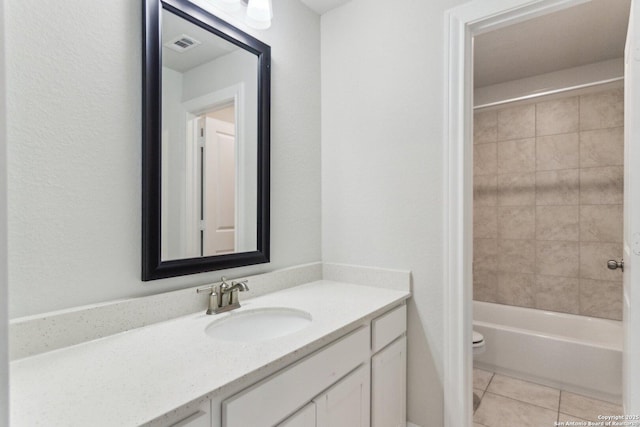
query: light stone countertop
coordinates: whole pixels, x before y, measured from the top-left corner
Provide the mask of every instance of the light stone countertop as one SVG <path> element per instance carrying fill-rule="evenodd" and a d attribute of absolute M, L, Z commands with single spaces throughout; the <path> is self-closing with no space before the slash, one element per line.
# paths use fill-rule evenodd
<path fill-rule="evenodd" d="M 242 308 L 232 312 L 264 307 L 290 307 L 308 311 L 313 319 L 309 326 L 290 335 L 256 343 L 216 341 L 205 334 L 205 326 L 229 313 L 212 316 L 197 313 L 15 361 L 10 366 L 10 405 L 12 426 L 133 426 L 146 423 L 185 404 L 223 394 L 233 386 L 248 385 L 318 349 L 409 297 L 409 292 L 322 280 L 242 301 Z"/>

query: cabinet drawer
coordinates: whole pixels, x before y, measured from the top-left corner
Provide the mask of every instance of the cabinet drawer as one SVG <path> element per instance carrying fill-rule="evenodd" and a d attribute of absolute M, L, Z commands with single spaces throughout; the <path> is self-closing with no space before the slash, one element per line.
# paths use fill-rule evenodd
<path fill-rule="evenodd" d="M 406 330 L 406 305 L 404 304 L 399 307 L 377 318 L 372 321 L 372 351 L 375 353 L 393 341 L 399 336 L 403 334 Z"/>
<path fill-rule="evenodd" d="M 222 403 L 223 427 L 261 427 L 276 424 L 333 384 L 367 359 L 369 355 L 369 346 L 370 332 L 368 327 L 364 326 L 304 359 L 228 399 Z"/>

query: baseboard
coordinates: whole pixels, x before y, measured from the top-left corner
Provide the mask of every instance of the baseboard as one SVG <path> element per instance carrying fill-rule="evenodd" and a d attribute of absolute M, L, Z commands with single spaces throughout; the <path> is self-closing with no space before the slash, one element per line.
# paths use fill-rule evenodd
<path fill-rule="evenodd" d="M 407 427 L 421 427 L 416 424 L 409 422 L 407 422 Z"/>

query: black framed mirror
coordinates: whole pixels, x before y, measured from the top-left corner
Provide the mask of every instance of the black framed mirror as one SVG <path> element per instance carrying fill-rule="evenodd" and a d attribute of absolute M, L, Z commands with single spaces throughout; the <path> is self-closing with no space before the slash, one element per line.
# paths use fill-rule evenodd
<path fill-rule="evenodd" d="M 269 46 L 186 0 L 143 0 L 143 33 L 142 228 L 142 281 L 150 280 L 269 262 L 270 186 L 270 50 Z"/>

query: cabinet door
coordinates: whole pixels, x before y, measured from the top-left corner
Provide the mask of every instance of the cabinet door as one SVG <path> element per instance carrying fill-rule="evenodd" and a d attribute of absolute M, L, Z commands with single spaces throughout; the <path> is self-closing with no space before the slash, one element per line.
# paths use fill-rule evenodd
<path fill-rule="evenodd" d="M 370 427 L 370 382 L 369 363 L 362 365 L 337 383 L 328 390 L 313 400 L 316 405 L 316 427 Z"/>
<path fill-rule="evenodd" d="M 403 336 L 372 357 L 372 373 L 371 402 L 372 408 L 371 427 L 404 427 L 406 423 L 406 337 Z"/>
<path fill-rule="evenodd" d="M 293 415 L 281 423 L 275 427 L 316 427 L 316 404 L 312 402 L 307 405 L 298 411 Z"/>

